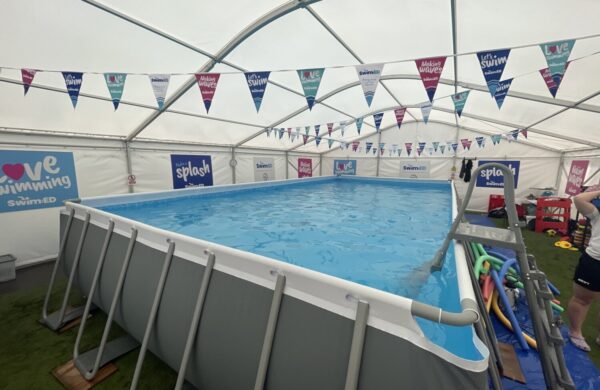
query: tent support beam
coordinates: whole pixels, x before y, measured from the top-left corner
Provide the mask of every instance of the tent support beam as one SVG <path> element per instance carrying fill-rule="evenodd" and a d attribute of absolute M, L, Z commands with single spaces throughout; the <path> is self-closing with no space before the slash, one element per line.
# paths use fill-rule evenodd
<path fill-rule="evenodd" d="M 562 177 L 562 172 L 564 168 L 564 152 L 561 152 L 560 157 L 559 163 L 557 171 L 557 175 L 555 185 L 554 187 L 558 194 L 560 182 Z"/>
<path fill-rule="evenodd" d="M 235 147 L 234 145 L 231 149 L 231 158 L 230 163 L 232 178 L 232 184 L 236 184 L 236 174 L 237 162 L 235 154 Z"/>
<path fill-rule="evenodd" d="M 129 142 L 125 141 L 124 144 L 125 153 L 127 170 L 128 178 L 128 192 L 130 193 L 134 193 L 134 185 L 130 184 L 129 181 L 129 177 L 133 175 L 132 165 L 131 154 L 129 144 Z"/>
<path fill-rule="evenodd" d="M 169 40 L 201 54 L 206 55 L 210 58 L 196 73 L 201 73 L 210 71 L 217 63 L 222 62 L 225 57 L 233 51 L 236 47 L 263 27 L 295 10 L 305 7 L 320 0 L 292 0 L 283 4 L 257 19 L 241 31 L 213 56 L 208 53 L 169 34 L 107 6 L 95 0 L 82 0 L 85 2 L 102 10 L 149 31 Z M 168 109 L 196 83 L 195 77 L 191 77 L 165 101 L 164 108 Z M 135 129 L 127 136 L 126 140 L 129 141 L 133 139 L 143 131 L 162 114 L 164 110 L 156 111 L 150 115 Z"/>
<path fill-rule="evenodd" d="M 457 40 L 457 25 L 456 4 L 455 0 L 450 0 L 451 10 L 452 43 L 454 58 L 453 56 L 454 74 L 454 79 L 453 83 L 454 87 L 454 94 L 458 94 L 458 57 L 456 56 L 458 43 Z M 460 128 L 459 123 L 458 116 L 456 112 L 454 112 L 454 116 L 456 128 L 455 137 L 455 143 L 458 143 L 460 136 Z M 450 176 L 452 179 L 457 169 L 456 163 L 458 154 L 454 153 L 452 161 L 452 166 Z"/>

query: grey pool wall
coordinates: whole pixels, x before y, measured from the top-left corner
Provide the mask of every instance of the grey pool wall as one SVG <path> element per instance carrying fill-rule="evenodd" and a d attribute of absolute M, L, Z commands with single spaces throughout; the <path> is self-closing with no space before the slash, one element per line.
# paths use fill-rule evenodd
<path fill-rule="evenodd" d="M 80 204 L 70 203 L 61 215 L 61 232 L 66 228 L 67 211 L 75 210 L 75 218 L 68 235 L 62 265 L 67 275 L 72 268 L 87 212 L 91 217 L 76 273 L 76 280 L 83 292 L 89 292 L 109 221 L 116 223 L 93 302 L 106 313 L 114 294 L 118 276 L 128 247 L 131 228 L 135 227 L 138 232 L 114 320 L 135 339 L 142 340 L 168 246 L 167 239 L 175 244 L 175 254 L 169 270 L 148 348 L 175 370 L 179 368 L 197 297 L 206 267 L 205 248 L 215 253 L 216 259 L 186 375 L 187 380 L 199 389 L 254 389 L 277 275 L 286 275 L 286 283 L 277 320 L 264 389 L 344 389 L 346 381 L 356 317 L 357 299 L 368 303 L 370 310 L 358 374 L 358 389 L 439 388 L 454 389 L 487 388 L 487 351 L 481 346 L 483 360 L 468 361 L 452 355 L 425 338 L 410 313 L 411 300 L 260 256 L 154 228 Z"/>

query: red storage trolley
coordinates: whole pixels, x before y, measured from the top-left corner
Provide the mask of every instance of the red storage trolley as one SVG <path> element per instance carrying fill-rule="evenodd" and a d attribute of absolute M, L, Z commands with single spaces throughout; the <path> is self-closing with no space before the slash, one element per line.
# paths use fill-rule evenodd
<path fill-rule="evenodd" d="M 542 232 L 547 229 L 559 230 L 564 232 L 568 232 L 568 226 L 571 210 L 571 200 L 566 198 L 552 197 L 541 197 L 537 199 L 536 216 L 536 232 Z"/>

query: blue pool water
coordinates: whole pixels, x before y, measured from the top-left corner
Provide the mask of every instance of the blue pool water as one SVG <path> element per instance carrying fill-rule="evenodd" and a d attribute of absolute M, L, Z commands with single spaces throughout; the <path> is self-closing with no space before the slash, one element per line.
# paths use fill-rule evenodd
<path fill-rule="evenodd" d="M 106 206 L 103 210 L 160 228 L 255 253 L 438 306 L 451 311 L 461 311 L 460 307 L 453 250 L 449 250 L 443 272 L 429 274 L 429 261 L 442 243 L 450 227 L 452 205 L 451 188 L 448 183 L 334 179 L 223 193 L 196 195 L 183 198 Z M 451 327 L 418 319 L 420 325 L 433 342 L 464 358 L 475 360 L 482 359 L 471 340 L 473 336 L 472 327 Z"/>

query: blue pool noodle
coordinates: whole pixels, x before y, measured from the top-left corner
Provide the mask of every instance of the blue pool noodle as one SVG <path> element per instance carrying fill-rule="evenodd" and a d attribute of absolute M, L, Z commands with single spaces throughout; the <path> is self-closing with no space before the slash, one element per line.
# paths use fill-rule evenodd
<path fill-rule="evenodd" d="M 505 308 L 507 316 L 512 325 L 514 334 L 517 339 L 523 350 L 528 350 L 530 349 L 523 335 L 523 333 L 507 298 L 502 281 L 499 277 L 498 273 L 493 269 L 491 269 L 490 274 L 495 284 L 500 298 Z"/>

